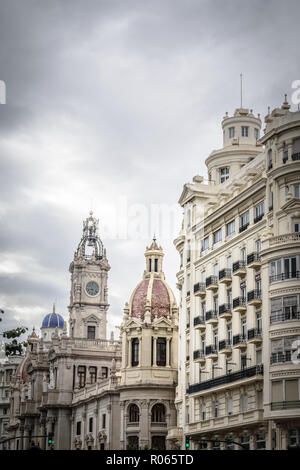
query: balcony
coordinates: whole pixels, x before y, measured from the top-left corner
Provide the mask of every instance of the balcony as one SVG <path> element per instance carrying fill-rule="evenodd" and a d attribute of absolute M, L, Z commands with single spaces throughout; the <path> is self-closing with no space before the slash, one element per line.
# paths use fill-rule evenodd
<path fill-rule="evenodd" d="M 255 218 L 254 216 L 254 223 L 256 223 L 260 221 L 264 217 L 264 213 L 263 213 L 259 215 L 258 214 Z"/>
<path fill-rule="evenodd" d="M 206 356 L 207 358 L 216 359 L 218 357 L 218 353 L 217 349 L 213 346 L 207 346 L 206 349 Z"/>
<path fill-rule="evenodd" d="M 296 308 L 295 309 L 285 312 L 282 311 L 282 310 L 274 312 L 271 312 L 270 321 L 271 324 L 274 323 L 287 321 L 300 320 L 300 311 L 297 311 Z"/>
<path fill-rule="evenodd" d="M 194 361 L 199 363 L 204 364 L 206 359 L 205 358 L 205 353 L 201 350 L 195 350 L 193 353 L 193 357 Z"/>
<path fill-rule="evenodd" d="M 292 160 L 295 161 L 300 160 L 300 153 L 296 153 L 292 154 Z"/>
<path fill-rule="evenodd" d="M 259 254 L 257 253 L 252 253 L 247 256 L 247 267 L 255 269 L 257 269 L 261 267 L 261 258 Z"/>
<path fill-rule="evenodd" d="M 247 339 L 245 335 L 237 335 L 233 336 L 233 347 L 239 349 L 245 349 L 247 346 Z"/>
<path fill-rule="evenodd" d="M 234 299 L 233 300 L 233 310 L 239 312 L 245 312 L 247 308 L 246 305 L 246 299 L 242 297 L 238 297 Z"/>
<path fill-rule="evenodd" d="M 208 276 L 210 277 L 206 278 L 206 289 L 209 290 L 214 290 L 218 289 L 218 280 L 217 276 Z"/>
<path fill-rule="evenodd" d="M 195 329 L 204 330 L 205 330 L 206 326 L 205 324 L 205 320 L 202 316 L 198 315 L 200 316 L 195 317 L 193 321 L 194 327 Z"/>
<path fill-rule="evenodd" d="M 275 282 L 282 281 L 280 280 L 296 279 L 300 278 L 300 271 L 293 271 L 291 272 L 287 272 L 271 276 L 270 277 L 270 283 Z"/>
<path fill-rule="evenodd" d="M 276 402 L 272 402 L 271 405 L 271 410 L 283 410 L 296 409 L 300 408 L 300 400 L 295 400 L 297 401 L 290 401 Z"/>
<path fill-rule="evenodd" d="M 255 366 L 249 368 L 245 368 L 239 371 L 227 374 L 219 377 L 195 384 L 189 386 L 187 392 L 190 394 L 209 389 L 228 384 L 245 379 L 253 377 L 257 377 L 261 378 L 263 375 L 263 364 Z"/>
<path fill-rule="evenodd" d="M 243 277 L 246 275 L 246 265 L 245 261 L 238 261 L 234 263 L 233 264 L 233 275 Z"/>
<path fill-rule="evenodd" d="M 245 224 L 240 226 L 239 229 L 239 233 L 243 232 L 244 231 L 248 228 L 249 224 L 249 222 Z"/>
<path fill-rule="evenodd" d="M 206 313 L 206 322 L 213 325 L 218 323 L 218 312 L 216 310 L 212 310 L 207 312 Z"/>
<path fill-rule="evenodd" d="M 254 328 L 249 330 L 248 331 L 248 342 L 254 344 L 258 344 L 262 342 L 262 332 L 260 329 Z"/>
<path fill-rule="evenodd" d="M 248 292 L 247 297 L 247 301 L 248 305 L 257 306 L 261 305 L 262 300 L 261 297 L 261 291 L 255 290 L 251 290 L 253 291 Z"/>
<path fill-rule="evenodd" d="M 224 340 L 219 342 L 219 352 L 222 354 L 226 354 L 230 355 L 232 352 L 232 344 L 231 342 L 227 340 Z"/>
<path fill-rule="evenodd" d="M 231 269 L 224 269 L 219 272 L 219 283 L 223 283 L 228 284 L 232 282 L 232 273 Z"/>
<path fill-rule="evenodd" d="M 232 308 L 230 304 L 224 304 L 219 307 L 219 318 L 223 318 L 227 319 L 231 318 L 232 314 Z"/>
<path fill-rule="evenodd" d="M 201 283 L 199 282 L 195 284 L 194 285 L 194 295 L 197 296 L 204 297 L 206 294 L 206 290 L 205 283 Z"/>
<path fill-rule="evenodd" d="M 275 364 L 290 363 L 291 361 L 291 351 L 288 351 L 284 352 L 271 353 L 270 363 L 271 365 Z"/>

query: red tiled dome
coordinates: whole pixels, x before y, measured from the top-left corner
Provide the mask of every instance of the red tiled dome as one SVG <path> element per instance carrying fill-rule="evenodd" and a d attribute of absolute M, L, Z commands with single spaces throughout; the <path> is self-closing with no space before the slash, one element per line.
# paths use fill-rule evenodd
<path fill-rule="evenodd" d="M 153 319 L 156 313 L 158 318 L 170 314 L 170 309 L 171 305 L 170 296 L 167 288 L 165 284 L 162 280 L 158 279 L 154 279 L 152 285 L 152 290 L 148 292 L 149 286 L 149 280 L 144 280 L 140 283 L 135 292 L 132 299 L 131 314 L 134 317 L 144 317 L 145 309 L 147 300 L 147 296 L 150 302 L 151 308 L 151 316 Z"/>

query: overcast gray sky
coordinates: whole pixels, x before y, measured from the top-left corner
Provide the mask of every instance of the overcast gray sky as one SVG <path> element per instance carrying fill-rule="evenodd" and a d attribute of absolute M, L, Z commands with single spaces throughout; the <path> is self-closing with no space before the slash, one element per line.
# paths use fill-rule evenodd
<path fill-rule="evenodd" d="M 179 230 L 181 211 L 178 205 L 174 224 L 166 224 L 162 234 L 162 223 L 153 219 L 153 211 L 162 204 L 173 209 L 177 202 L 184 184 L 197 174 L 206 175 L 204 160 L 212 150 L 221 146 L 221 120 L 227 110 L 231 114 L 239 104 L 239 74 L 244 73 L 244 105 L 265 116 L 268 107 L 281 105 L 284 93 L 291 97 L 291 82 L 300 78 L 299 61 L 299 1 L 255 0 L 150 0 L 0 0 L 0 80 L 4 80 L 7 88 L 6 105 L 0 104 L 0 303 L 7 313 L 1 328 L 22 325 L 39 327 L 44 316 L 56 300 L 57 309 L 67 320 L 70 282 L 69 265 L 81 236 L 82 222 L 91 208 L 100 220 L 100 230 L 111 267 L 109 279 L 109 330 L 121 322 L 123 307 L 144 271 L 144 250 L 154 230 L 165 251 L 164 269 L 169 284 L 176 293 L 176 272 L 180 263 L 173 242 Z"/>

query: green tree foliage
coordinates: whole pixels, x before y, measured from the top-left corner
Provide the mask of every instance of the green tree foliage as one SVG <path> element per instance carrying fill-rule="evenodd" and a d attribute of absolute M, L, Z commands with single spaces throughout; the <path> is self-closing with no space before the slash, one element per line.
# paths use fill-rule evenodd
<path fill-rule="evenodd" d="M 28 327 L 19 327 L 14 329 L 2 332 L 3 337 L 11 341 L 9 341 L 5 343 L 5 350 L 6 356 L 10 356 L 18 354 L 21 355 L 23 352 L 28 343 L 25 341 L 21 341 L 19 342 L 17 338 L 18 338 L 27 331 L 28 331 Z M 0 309 L 0 314 L 4 314 L 4 310 Z M 1 315 L 0 317 L 0 323 L 2 320 Z"/>

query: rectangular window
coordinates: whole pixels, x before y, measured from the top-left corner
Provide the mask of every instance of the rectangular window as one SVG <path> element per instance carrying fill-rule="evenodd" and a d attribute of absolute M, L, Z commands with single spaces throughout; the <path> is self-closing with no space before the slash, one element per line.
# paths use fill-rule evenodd
<path fill-rule="evenodd" d="M 229 397 L 227 402 L 228 414 L 228 415 L 232 415 L 232 397 Z"/>
<path fill-rule="evenodd" d="M 235 134 L 235 129 L 234 127 L 230 127 L 229 130 L 229 138 L 234 138 Z"/>
<path fill-rule="evenodd" d="M 166 366 L 166 338 L 157 338 L 157 365 L 160 366 Z"/>
<path fill-rule="evenodd" d="M 219 405 L 218 401 L 215 401 L 214 404 L 214 417 L 217 418 L 219 413 Z"/>
<path fill-rule="evenodd" d="M 286 380 L 285 383 L 285 401 L 288 402 L 292 402 L 290 401 L 297 402 L 299 401 L 299 380 L 297 379 L 293 380 Z"/>
<path fill-rule="evenodd" d="M 263 433 L 257 433 L 256 436 L 256 449 L 259 450 L 264 450 L 265 448 L 265 433 L 261 432 Z"/>
<path fill-rule="evenodd" d="M 262 201 L 254 207 L 254 223 L 255 223 L 262 219 L 264 215 L 264 201 Z"/>
<path fill-rule="evenodd" d="M 229 236 L 235 233 L 235 220 L 232 221 L 226 224 L 226 236 Z"/>
<path fill-rule="evenodd" d="M 294 196 L 295 198 L 299 198 L 300 196 L 300 184 L 295 184 L 294 187 Z"/>
<path fill-rule="evenodd" d="M 206 406 L 204 403 L 202 406 L 202 419 L 203 421 L 206 420 Z"/>
<path fill-rule="evenodd" d="M 220 229 L 215 232 L 214 231 L 213 238 L 214 244 L 215 244 L 221 241 L 222 239 L 222 230 Z"/>
<path fill-rule="evenodd" d="M 158 272 L 158 259 L 156 259 L 154 260 L 155 264 L 155 272 Z"/>
<path fill-rule="evenodd" d="M 91 416 L 89 419 L 89 432 L 93 432 L 93 419 Z"/>
<path fill-rule="evenodd" d="M 106 367 L 101 367 L 101 373 L 102 379 L 106 379 L 108 376 L 108 368 Z"/>
<path fill-rule="evenodd" d="M 300 233 L 300 222 L 298 222 L 294 224 L 294 232 L 298 233 L 299 231 Z"/>
<path fill-rule="evenodd" d="M 259 138 L 259 129 L 255 128 L 254 129 L 254 136 L 257 141 Z"/>
<path fill-rule="evenodd" d="M 227 339 L 230 344 L 232 344 L 232 325 L 230 324 L 228 325 L 227 326 Z"/>
<path fill-rule="evenodd" d="M 94 326 L 89 326 L 87 327 L 88 329 L 87 333 L 88 339 L 95 339 L 95 331 L 96 327 Z"/>
<path fill-rule="evenodd" d="M 81 423 L 80 421 L 76 423 L 76 435 L 81 435 Z"/>
<path fill-rule="evenodd" d="M 247 227 L 249 224 L 249 211 L 247 211 L 241 215 L 240 218 L 240 229 Z"/>
<path fill-rule="evenodd" d="M 83 388 L 85 386 L 86 380 L 86 367 L 84 366 L 78 366 L 78 370 L 79 388 Z"/>
<path fill-rule="evenodd" d="M 241 131 L 242 129 L 242 137 L 248 137 L 248 133 L 249 127 L 247 126 L 242 126 Z"/>
<path fill-rule="evenodd" d="M 232 289 L 227 289 L 227 293 L 226 291 L 227 297 L 227 302 L 230 307 L 232 306 Z"/>
<path fill-rule="evenodd" d="M 273 210 L 273 191 L 270 191 L 269 196 L 269 211 Z"/>
<path fill-rule="evenodd" d="M 248 410 L 248 396 L 247 394 L 243 394 L 242 397 L 242 412 L 247 412 Z"/>
<path fill-rule="evenodd" d="M 89 369 L 90 375 L 90 379 L 91 383 L 95 383 L 96 381 L 97 371 L 97 367 L 90 367 Z"/>
<path fill-rule="evenodd" d="M 106 427 L 106 414 L 102 414 L 102 429 L 105 429 Z"/>
<path fill-rule="evenodd" d="M 202 240 L 202 244 L 201 251 L 206 251 L 209 247 L 209 238 L 208 236 L 206 237 Z"/>
<path fill-rule="evenodd" d="M 138 366 L 139 362 L 139 339 L 137 338 L 133 338 L 132 341 L 132 365 L 133 367 Z"/>
<path fill-rule="evenodd" d="M 259 333 L 260 332 L 262 331 L 262 316 L 261 312 L 257 312 L 256 315 L 256 327 Z"/>
<path fill-rule="evenodd" d="M 224 167 L 226 168 L 221 168 L 220 171 L 220 182 L 221 184 L 225 182 L 225 181 L 229 179 L 229 167 Z"/>

